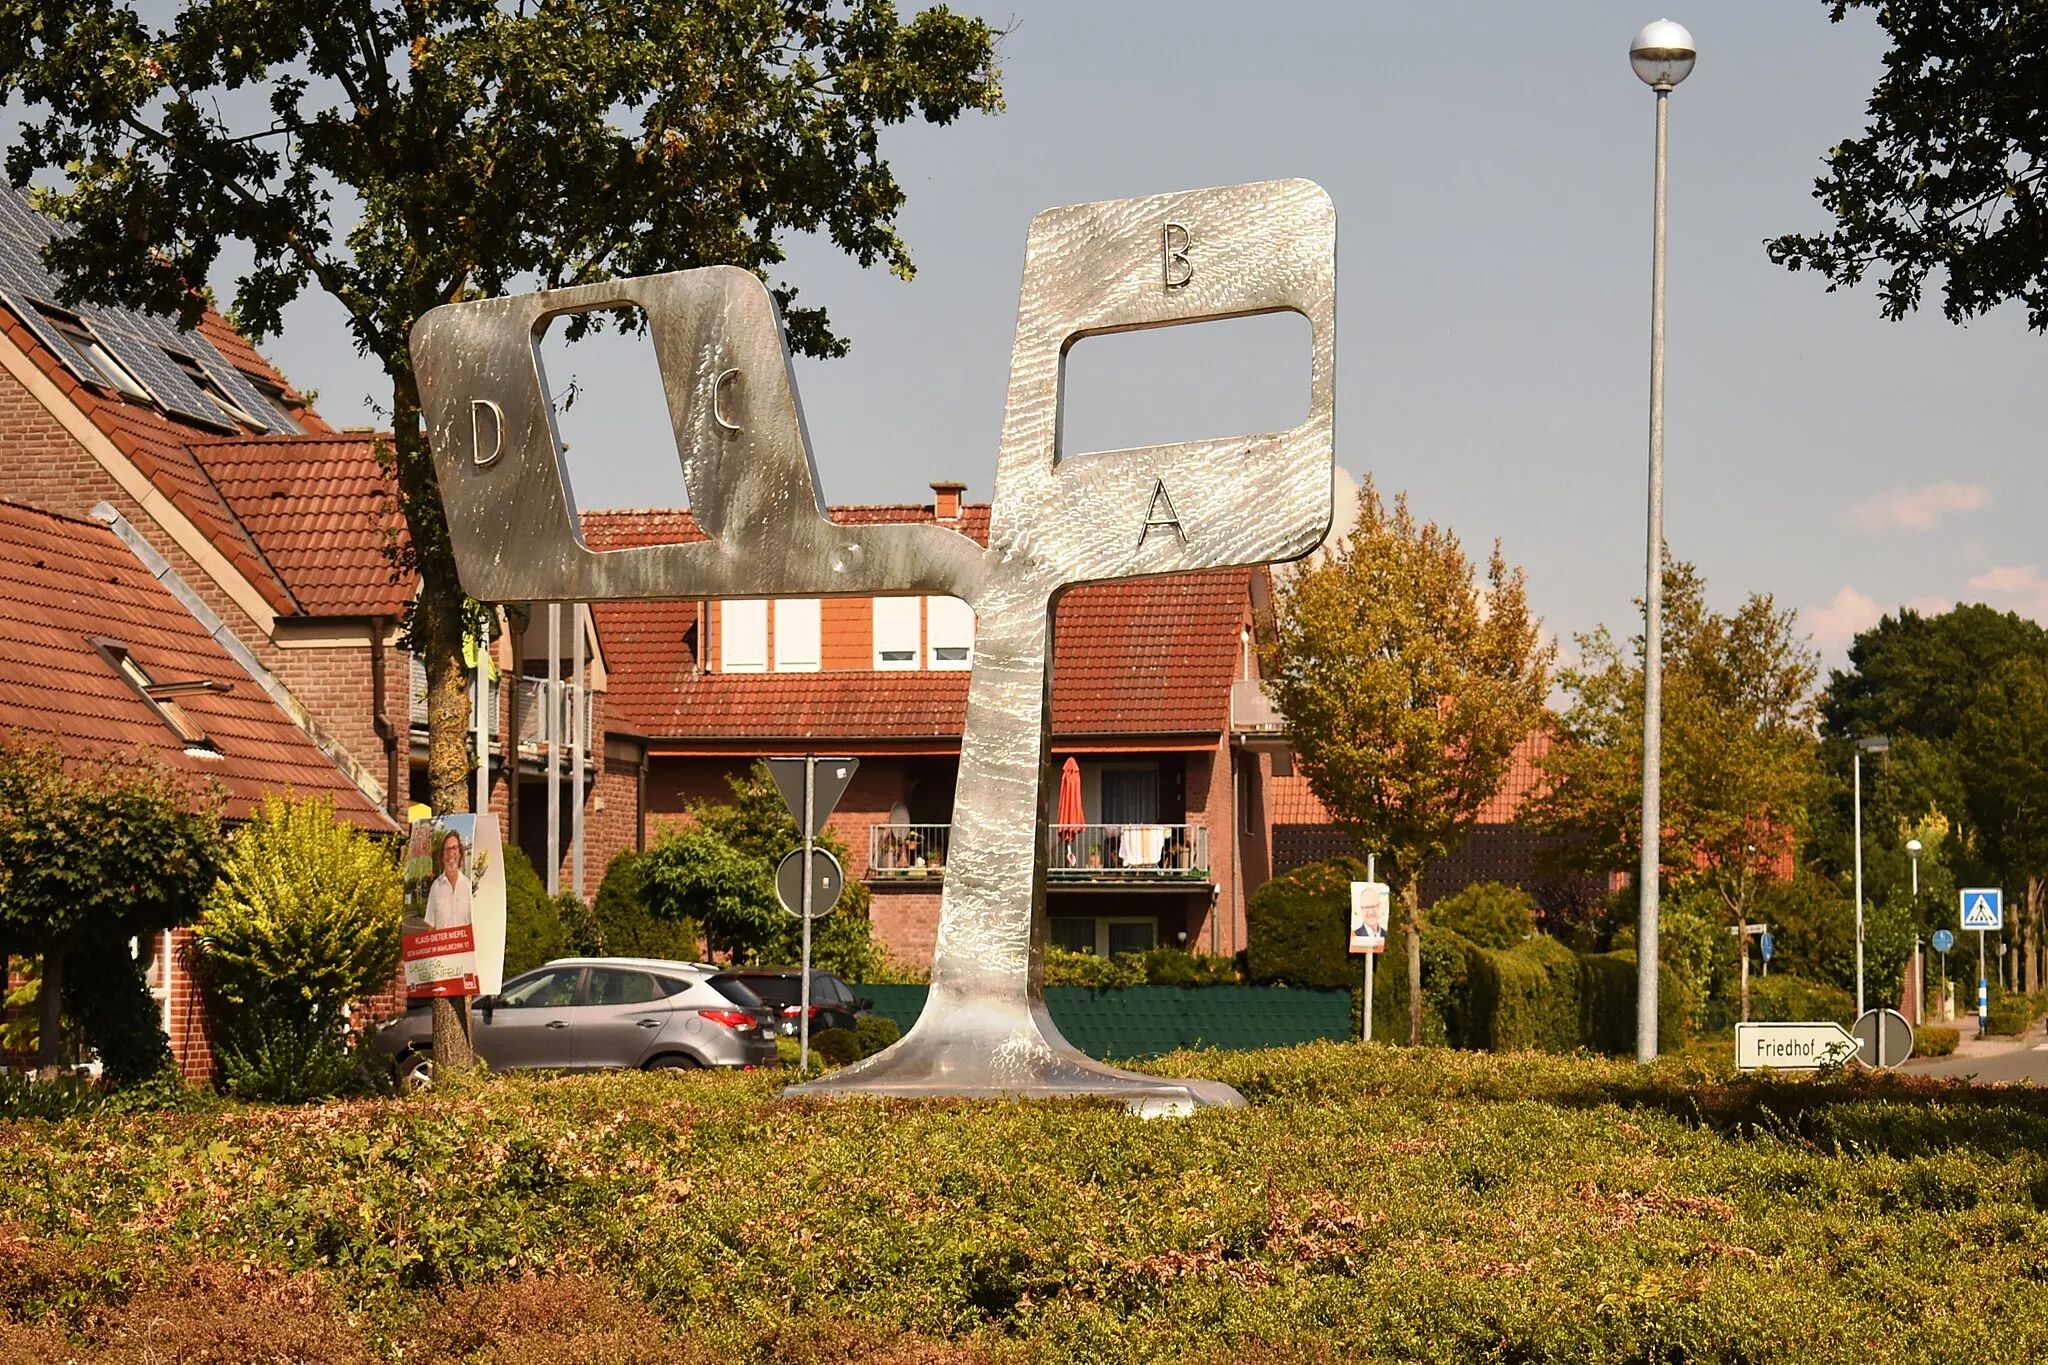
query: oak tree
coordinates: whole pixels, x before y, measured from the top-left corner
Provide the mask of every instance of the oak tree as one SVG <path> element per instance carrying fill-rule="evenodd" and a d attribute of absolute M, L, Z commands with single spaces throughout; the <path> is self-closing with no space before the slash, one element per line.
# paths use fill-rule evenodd
<path fill-rule="evenodd" d="M 906 196 L 880 151 L 880 130 L 917 117 L 938 124 L 1001 106 L 992 28 L 938 6 L 903 21 L 889 0 L 435 0 L 189 0 L 169 8 L 117 0 L 0 0 L 0 98 L 23 120 L 6 162 L 15 185 L 54 174 L 67 188 L 40 196 L 40 207 L 77 228 L 47 251 L 69 298 L 150 309 L 196 325 L 222 248 L 237 242 L 251 260 L 234 284 L 233 319 L 256 340 L 278 332 L 286 304 L 313 289 L 341 304 L 357 348 L 379 360 L 390 386 L 391 460 L 407 535 L 403 563 L 421 585 L 408 630 L 427 667 L 430 801 L 439 812 L 467 810 L 468 700 L 461 642 L 483 619 L 456 579 L 406 343 L 414 322 L 433 306 L 528 286 L 553 287 L 712 264 L 735 264 L 771 277 L 790 233 L 817 232 L 865 266 L 881 263 L 908 279 L 913 264 L 895 223 Z M 822 309 L 796 305 L 794 287 L 776 283 L 793 348 L 811 356 L 844 352 Z"/>
<path fill-rule="evenodd" d="M 1287 719 L 1299 767 L 1334 822 L 1377 856 L 1404 910 L 1411 1010 L 1409 1043 L 1421 1041 L 1420 884 L 1426 864 L 1454 848 L 1476 821 L 1481 804 L 1497 791 L 1515 749 L 1542 720 L 1552 650 L 1540 643 L 1540 624 L 1528 610 L 1523 572 L 1509 567 L 1496 543 L 1481 582 L 1455 535 L 1431 522 L 1416 524 L 1403 494 L 1389 507 L 1368 477 L 1360 491 L 1356 525 L 1328 556 L 1296 573 L 1277 588 L 1275 632 L 1261 655 L 1267 690 Z"/>
<path fill-rule="evenodd" d="M 2048 0 L 1828 0 L 1832 18 L 1839 23 L 1853 10 L 1868 9 L 1891 40 L 1882 76 L 1871 94 L 1865 133 L 1831 148 L 1814 193 L 1836 221 L 1828 233 L 1783 235 L 1765 244 L 1774 263 L 1819 272 L 1835 288 L 1855 285 L 1875 271 L 1883 316 L 1896 321 L 1918 309 L 1928 277 L 1940 271 L 1943 313 L 1958 323 L 2011 299 L 2024 303 L 2031 329 L 2048 331 L 2048 119 Z"/>

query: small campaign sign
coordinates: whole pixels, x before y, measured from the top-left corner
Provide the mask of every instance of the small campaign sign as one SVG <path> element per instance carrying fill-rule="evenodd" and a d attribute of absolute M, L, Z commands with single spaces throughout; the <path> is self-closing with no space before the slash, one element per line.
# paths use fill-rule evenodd
<path fill-rule="evenodd" d="M 2003 929 L 2002 890 L 1997 888 L 1969 888 L 1961 891 L 1961 927 L 1966 930 L 1997 931 Z"/>
<path fill-rule="evenodd" d="M 1353 954 L 1375 954 L 1384 952 L 1388 922 L 1389 888 L 1386 883 L 1368 882 L 1350 882 L 1351 906 L 1349 952 Z"/>
<path fill-rule="evenodd" d="M 408 999 L 495 994 L 501 986 L 505 938 L 506 896 L 500 831 L 495 815 L 458 814 L 415 821 L 411 830 L 404 870 L 402 957 Z"/>

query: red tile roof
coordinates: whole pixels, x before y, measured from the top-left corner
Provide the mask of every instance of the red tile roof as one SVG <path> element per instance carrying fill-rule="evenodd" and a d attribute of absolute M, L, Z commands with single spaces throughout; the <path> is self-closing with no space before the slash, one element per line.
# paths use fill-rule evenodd
<path fill-rule="evenodd" d="M 1543 774 L 1539 764 L 1552 745 L 1552 733 L 1547 722 L 1534 730 L 1515 748 L 1499 789 L 1480 806 L 1477 824 L 1511 824 L 1517 819 L 1524 805 L 1542 789 Z M 1330 816 L 1298 769 L 1293 777 L 1273 777 L 1269 790 L 1269 805 L 1274 825 L 1318 825 L 1331 823 Z"/>
<path fill-rule="evenodd" d="M 331 795 L 344 816 L 363 827 L 389 829 L 389 822 L 105 526 L 0 501 L 0 634 L 11 646 L 0 659 L 0 726 L 52 742 L 68 755 L 151 752 L 198 783 L 218 782 L 225 791 L 229 816 L 245 815 L 265 792 Z M 217 758 L 190 755 L 175 734 L 93 648 L 92 636 L 114 638 L 158 682 L 206 680 L 232 684 L 231 692 L 181 695 L 176 703 L 221 751 Z"/>
<path fill-rule="evenodd" d="M 695 602 L 593 603 L 592 611 L 606 660 L 609 713 L 644 736 L 675 739 L 959 737 L 964 717 L 967 674 L 928 671 L 697 675 L 684 638 L 698 621 Z M 1060 603 L 1055 627 L 1054 734 L 1064 736 L 1219 734 L 1228 724 L 1229 686 L 1239 662 L 1240 630 L 1248 618 L 1251 569 L 1239 569 L 1094 585 L 1073 590 Z M 689 513 L 678 510 L 587 511 L 581 518 L 586 543 L 598 550 L 702 539 Z M 842 524 L 932 522 L 929 504 L 835 507 L 831 517 Z M 989 507 L 969 503 L 958 526 L 985 544 Z"/>
<path fill-rule="evenodd" d="M 285 584 L 303 613 L 319 616 L 398 615 L 413 595 L 410 579 L 395 579 L 386 547 L 404 530 L 388 474 L 378 462 L 372 437 L 327 435 L 241 437 L 192 444 L 191 451 L 264 558 Z"/>

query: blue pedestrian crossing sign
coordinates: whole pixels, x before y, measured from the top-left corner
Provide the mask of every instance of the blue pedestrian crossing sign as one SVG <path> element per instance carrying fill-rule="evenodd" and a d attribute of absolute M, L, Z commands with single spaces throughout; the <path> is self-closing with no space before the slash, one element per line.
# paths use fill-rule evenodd
<path fill-rule="evenodd" d="M 2002 890 L 1995 888 L 1974 888 L 1961 891 L 1961 927 L 1966 930 L 2001 930 L 2003 926 Z"/>

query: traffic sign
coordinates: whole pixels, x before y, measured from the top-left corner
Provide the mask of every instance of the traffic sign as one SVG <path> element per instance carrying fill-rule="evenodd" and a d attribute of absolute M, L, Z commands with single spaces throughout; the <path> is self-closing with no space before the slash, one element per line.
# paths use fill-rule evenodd
<path fill-rule="evenodd" d="M 813 827 L 808 832 L 813 838 L 822 832 L 829 816 L 842 796 L 859 764 L 859 759 L 850 757 L 820 757 L 815 760 L 815 790 L 813 806 Z M 806 757 L 770 757 L 765 760 L 781 796 L 799 828 L 799 838 L 803 835 L 805 800 L 804 786 L 807 761 Z"/>
<path fill-rule="evenodd" d="M 1759 1022 L 1736 1024 L 1736 1064 L 1739 1069 L 1811 1070 L 1846 1062 L 1858 1053 L 1857 1039 L 1834 1022 Z"/>
<path fill-rule="evenodd" d="M 1858 1060 L 1867 1066 L 1887 1068 L 1900 1064 L 1911 1056 L 1913 1037 L 1911 1024 L 1900 1012 L 1888 1008 L 1867 1010 L 1853 1025 L 1852 1033 L 1856 1040 Z"/>
<path fill-rule="evenodd" d="M 825 848 L 812 849 L 813 887 L 811 919 L 820 919 L 830 912 L 842 894 L 844 886 L 843 869 L 834 855 Z M 804 849 L 791 849 L 778 864 L 775 877 L 777 898 L 787 912 L 794 916 L 801 916 L 803 903 L 803 873 Z"/>
<path fill-rule="evenodd" d="M 1946 929 L 1939 929 L 1932 935 L 1932 945 L 1937 952 L 1944 953 L 1950 951 L 1954 944 L 1954 936 L 1952 932 Z"/>
<path fill-rule="evenodd" d="M 1771 934 L 1766 930 L 1760 937 L 1760 951 L 1762 959 L 1767 963 L 1772 959 L 1774 951 L 1774 942 Z"/>
<path fill-rule="evenodd" d="M 1997 888 L 1972 888 L 1962 890 L 1960 894 L 1962 912 L 1961 927 L 1966 930 L 1997 931 L 2003 929 L 2002 890 Z"/>

